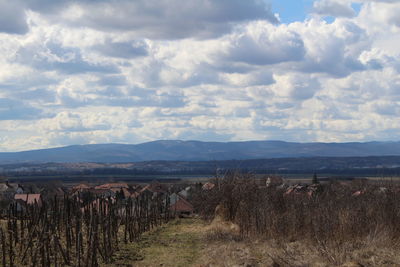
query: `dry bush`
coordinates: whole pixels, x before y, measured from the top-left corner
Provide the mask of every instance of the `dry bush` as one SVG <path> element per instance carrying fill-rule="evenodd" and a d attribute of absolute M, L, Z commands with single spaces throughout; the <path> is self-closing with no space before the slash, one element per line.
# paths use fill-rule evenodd
<path fill-rule="evenodd" d="M 231 241 L 242 241 L 243 239 L 241 235 L 229 229 L 228 229 L 221 227 L 216 227 L 212 228 L 206 232 L 205 237 L 206 241 L 212 242 L 215 241 L 224 241 L 222 242 Z"/>
<path fill-rule="evenodd" d="M 325 258 L 333 264 L 339 264 L 351 259 L 352 251 L 372 246 L 398 247 L 400 239 L 400 188 L 394 184 L 385 184 L 386 190 L 381 190 L 382 185 L 368 183 L 364 181 L 345 184 L 332 182 L 321 186 L 318 191 L 310 197 L 306 192 L 286 195 L 283 189 L 261 187 L 257 185 L 255 177 L 248 174 L 229 173 L 221 180 L 214 190 L 198 192 L 195 203 L 200 214 L 209 219 L 213 217 L 213 212 L 218 204 L 222 205 L 224 219 L 239 225 L 241 237 L 262 237 L 272 239 L 281 244 L 297 241 L 301 241 L 312 246 Z M 357 197 L 352 194 L 357 191 L 361 192 Z M 214 233 L 220 236 L 224 237 L 224 233 Z"/>

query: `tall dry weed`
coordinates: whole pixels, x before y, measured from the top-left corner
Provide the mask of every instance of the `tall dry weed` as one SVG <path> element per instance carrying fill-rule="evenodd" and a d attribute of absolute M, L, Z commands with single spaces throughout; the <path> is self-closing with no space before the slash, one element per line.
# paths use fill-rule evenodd
<path fill-rule="evenodd" d="M 311 196 L 307 191 L 285 194 L 285 188 L 269 188 L 259 186 L 256 178 L 251 175 L 232 172 L 217 181 L 218 185 L 212 190 L 198 193 L 195 198 L 195 204 L 199 213 L 205 218 L 212 219 L 217 205 L 222 205 L 225 219 L 231 221 L 240 227 L 240 233 L 242 237 L 272 239 L 282 244 L 289 242 L 300 241 L 311 245 L 324 257 L 333 264 L 338 264 L 350 259 L 352 251 L 357 250 L 370 246 L 398 246 L 400 239 L 400 187 L 395 184 L 374 184 L 363 181 L 348 183 L 341 183 L 333 182 L 322 185 Z"/>

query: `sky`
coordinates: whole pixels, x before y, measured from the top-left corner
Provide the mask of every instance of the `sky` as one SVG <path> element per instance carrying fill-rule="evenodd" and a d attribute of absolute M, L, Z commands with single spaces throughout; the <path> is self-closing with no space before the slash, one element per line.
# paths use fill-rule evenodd
<path fill-rule="evenodd" d="M 0 151 L 17 151 L 77 144 L 106 143 L 138 143 L 161 139 L 199 140 L 206 141 L 277 140 L 304 142 L 397 141 L 400 135 L 400 0 L 182 0 L 12 0 L 0 0 Z"/>

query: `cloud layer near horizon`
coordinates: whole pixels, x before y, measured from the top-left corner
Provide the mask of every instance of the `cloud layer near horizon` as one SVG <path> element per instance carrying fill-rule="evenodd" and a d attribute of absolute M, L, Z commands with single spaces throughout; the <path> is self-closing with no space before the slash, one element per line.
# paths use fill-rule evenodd
<path fill-rule="evenodd" d="M 0 1 L 0 151 L 10 151 L 75 144 L 116 142 L 136 143 L 157 139 L 189 139 L 225 141 L 259 139 L 277 139 L 293 141 L 343 141 L 400 140 L 400 18 L 400 5 L 399 1 L 347 0 L 317 0 L 305 21 L 280 23 L 271 6 L 260 0 L 195 0 L 183 3 L 175 0 L 51 1 Z M 326 15 L 334 18 L 331 23 L 325 22 Z M 354 4 L 360 5 L 360 10 L 353 9 Z"/>

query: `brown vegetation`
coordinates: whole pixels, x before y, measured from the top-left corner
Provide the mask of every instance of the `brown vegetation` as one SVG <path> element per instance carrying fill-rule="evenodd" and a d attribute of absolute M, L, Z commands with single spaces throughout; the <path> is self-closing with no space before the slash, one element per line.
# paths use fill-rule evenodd
<path fill-rule="evenodd" d="M 378 255 L 383 255 L 382 251 L 388 250 L 388 254 L 399 251 L 400 231 L 400 188 L 392 184 L 385 186 L 363 182 L 342 183 L 332 182 L 323 185 L 301 186 L 290 188 L 284 186 L 272 187 L 260 186 L 258 181 L 249 174 L 230 173 L 223 178 L 213 181 L 216 185 L 213 190 L 203 190 L 196 193 L 194 204 L 200 215 L 209 220 L 214 218 L 216 207 L 219 215 L 228 221 L 238 226 L 240 238 L 270 240 L 281 252 L 276 255 L 268 254 L 278 264 L 285 266 L 301 266 L 301 259 L 293 251 L 300 253 L 300 249 L 293 249 L 297 244 L 306 247 L 312 258 L 316 255 L 330 265 L 339 265 L 355 259 L 367 266 L 372 266 L 382 264 L 399 264 L 399 262 L 393 262 L 394 258 L 387 255 L 380 259 Z M 216 230 L 207 238 L 222 239 L 237 239 L 236 236 L 220 230 Z"/>

